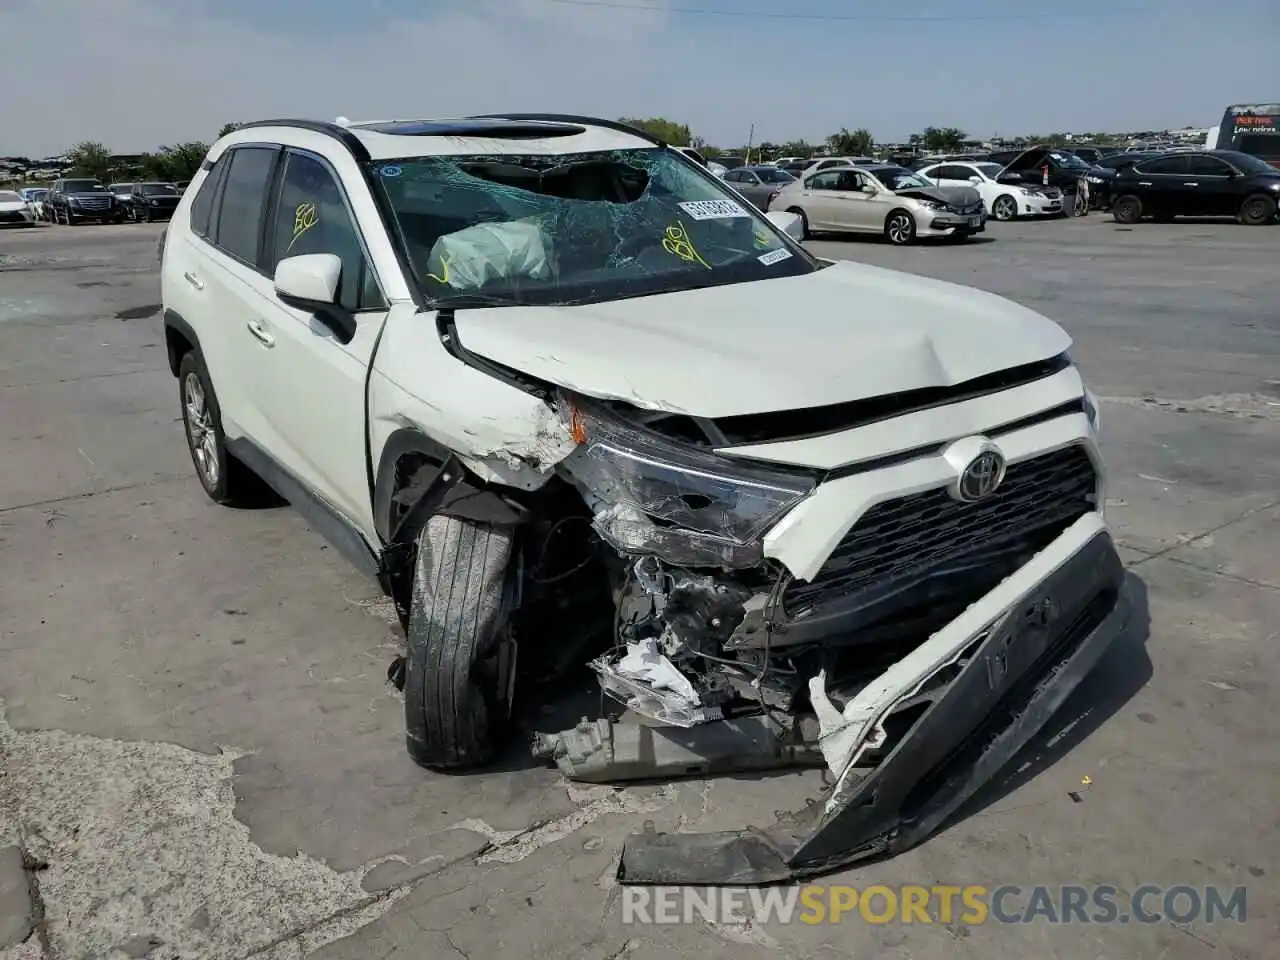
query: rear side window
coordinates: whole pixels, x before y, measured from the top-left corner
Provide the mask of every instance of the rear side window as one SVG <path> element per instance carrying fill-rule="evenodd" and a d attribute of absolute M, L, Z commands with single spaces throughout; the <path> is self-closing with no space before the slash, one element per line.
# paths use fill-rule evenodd
<path fill-rule="evenodd" d="M 210 219 L 219 184 L 228 166 L 228 154 L 219 159 L 203 181 L 192 203 L 190 211 L 190 223 L 192 231 L 203 238 L 209 236 Z"/>
<path fill-rule="evenodd" d="M 1136 168 L 1137 172 L 1145 174 L 1184 174 L 1188 172 L 1188 157 L 1166 157 L 1153 160 L 1142 164 Z"/>
<path fill-rule="evenodd" d="M 267 205 L 269 187 L 278 150 L 270 147 L 239 147 L 231 151 L 218 217 L 217 231 L 215 241 L 220 248 L 245 263 L 257 266 L 263 212 Z"/>

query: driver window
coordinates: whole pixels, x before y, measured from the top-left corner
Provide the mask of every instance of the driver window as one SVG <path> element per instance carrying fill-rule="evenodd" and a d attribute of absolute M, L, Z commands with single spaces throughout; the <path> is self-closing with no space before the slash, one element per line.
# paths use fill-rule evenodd
<path fill-rule="evenodd" d="M 280 260 L 302 254 L 333 253 L 342 260 L 340 304 L 350 311 L 385 307 L 376 279 L 366 260 L 359 233 L 332 172 L 318 160 L 300 153 L 290 153 L 281 186 L 277 216 L 269 247 L 268 268 L 272 273 Z"/>

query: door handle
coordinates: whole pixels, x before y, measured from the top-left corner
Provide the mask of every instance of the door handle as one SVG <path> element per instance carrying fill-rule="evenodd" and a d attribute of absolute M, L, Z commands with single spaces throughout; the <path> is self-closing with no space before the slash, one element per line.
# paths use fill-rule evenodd
<path fill-rule="evenodd" d="M 1199 182 L 1184 182 L 1183 186 L 1194 187 L 1199 186 Z"/>
<path fill-rule="evenodd" d="M 250 333 L 263 344 L 268 347 L 274 347 L 274 338 L 265 328 L 259 320 L 249 320 L 246 325 Z"/>
<path fill-rule="evenodd" d="M 1138 185 L 1143 186 L 1151 186 L 1152 184 L 1151 182 L 1145 181 L 1139 181 Z"/>
<path fill-rule="evenodd" d="M 203 290 L 205 285 L 201 279 L 192 272 L 189 271 L 184 273 L 184 278 L 191 286 L 197 290 Z"/>

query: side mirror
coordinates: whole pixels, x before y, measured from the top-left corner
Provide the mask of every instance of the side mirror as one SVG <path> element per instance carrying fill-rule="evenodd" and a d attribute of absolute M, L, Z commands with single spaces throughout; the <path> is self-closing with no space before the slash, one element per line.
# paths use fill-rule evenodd
<path fill-rule="evenodd" d="M 979 185 L 983 182 L 981 177 L 976 175 L 968 177 L 968 182 L 975 185 Z"/>
<path fill-rule="evenodd" d="M 803 229 L 801 217 L 796 214 L 785 211 L 769 211 L 765 215 L 770 222 L 794 240 L 798 242 L 803 239 Z"/>
<path fill-rule="evenodd" d="M 312 312 L 346 344 L 356 333 L 355 319 L 345 310 L 338 306 L 338 300 L 342 270 L 342 260 L 334 254 L 323 253 L 301 255 L 285 258 L 278 263 L 274 275 L 274 289 L 280 300 L 294 308 Z"/>

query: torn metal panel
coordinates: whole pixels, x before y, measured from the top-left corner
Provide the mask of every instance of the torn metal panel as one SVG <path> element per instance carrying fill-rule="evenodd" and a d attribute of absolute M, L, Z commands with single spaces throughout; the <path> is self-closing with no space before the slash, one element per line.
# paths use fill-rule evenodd
<path fill-rule="evenodd" d="M 787 767 L 821 767 L 824 761 L 816 746 L 817 728 L 813 718 L 763 715 L 735 718 L 691 728 L 619 724 L 603 719 L 592 722 L 584 718 L 576 728 L 553 734 L 536 734 L 533 749 L 535 759 L 552 760 L 567 778 L 579 781 L 603 783 L 774 770 Z"/>
<path fill-rule="evenodd" d="M 872 856 L 903 851 L 924 839 L 1004 766 L 1035 735 L 1127 626 L 1130 611 L 1124 572 L 1109 536 L 1101 531 L 1022 597 L 998 623 L 986 628 L 979 646 L 875 768 L 849 767 L 826 804 L 771 827 L 704 835 L 633 834 L 624 847 L 618 874 L 620 883 L 772 883 L 818 875 Z M 901 696 L 888 705 L 891 710 L 903 702 Z"/>

